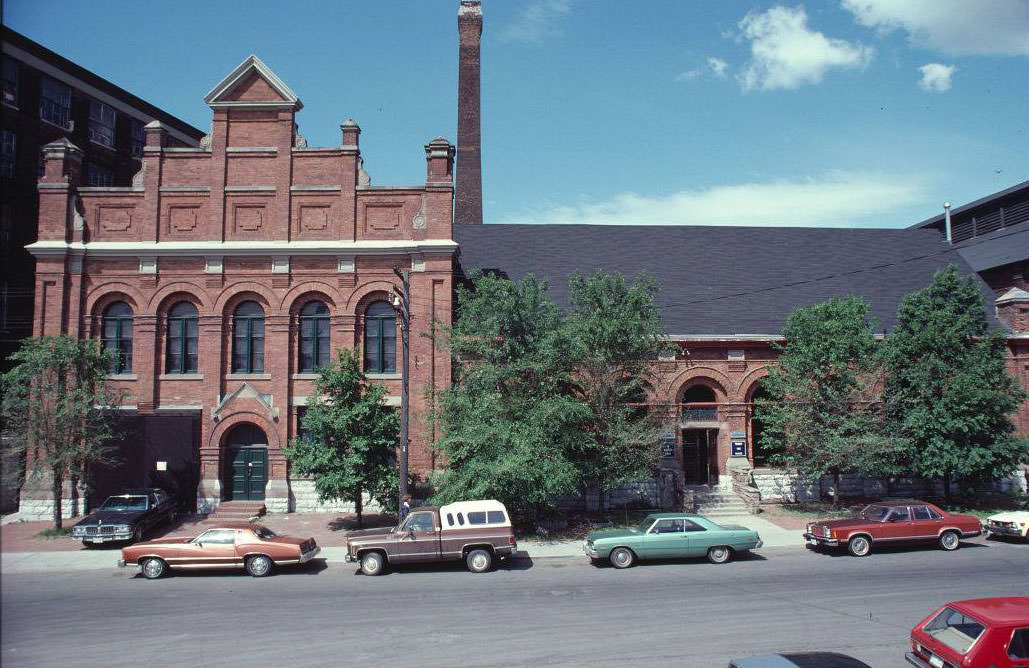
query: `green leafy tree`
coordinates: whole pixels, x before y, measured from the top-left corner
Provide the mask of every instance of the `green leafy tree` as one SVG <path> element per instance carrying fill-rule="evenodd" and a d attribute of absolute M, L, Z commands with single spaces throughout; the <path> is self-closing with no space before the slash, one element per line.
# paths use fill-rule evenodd
<path fill-rule="evenodd" d="M 555 498 L 578 490 L 579 478 L 575 462 L 580 461 L 588 435 L 584 429 L 590 411 L 571 394 L 571 343 L 560 310 L 546 296 L 547 284 L 530 276 L 516 282 L 476 273 L 472 286 L 458 286 L 458 319 L 446 333 L 455 366 L 453 384 L 438 395 L 439 416 L 443 434 L 437 444 L 446 459 L 446 469 L 435 481 L 439 503 L 468 498 L 495 498 L 504 502 L 518 521 L 528 523 L 553 510 Z"/>
<path fill-rule="evenodd" d="M 660 456 L 660 435 L 662 431 L 658 416 L 639 406 L 649 389 L 654 362 L 667 345 L 663 338 L 663 328 L 660 312 L 654 302 L 660 286 L 646 275 L 637 276 L 629 285 L 620 273 L 597 272 L 587 276 L 576 274 L 570 279 L 571 307 L 568 317 L 575 383 L 579 398 L 590 411 L 589 425 L 592 438 L 579 466 L 583 480 L 599 480 L 601 491 L 646 477 Z"/>
<path fill-rule="evenodd" d="M 762 443 L 769 450 L 771 463 L 785 465 L 813 478 L 831 474 L 834 481 L 833 506 L 840 507 L 840 474 L 857 473 L 869 475 L 888 474 L 896 469 L 902 447 L 893 439 L 883 436 L 878 426 L 881 422 L 880 405 L 872 383 L 878 378 L 876 346 L 866 301 L 851 296 L 844 298 L 834 297 L 824 302 L 793 310 L 783 329 L 785 344 L 779 347 L 779 361 L 762 383 L 768 394 L 757 402 L 757 417 L 763 424 Z"/>
<path fill-rule="evenodd" d="M 97 341 L 63 336 L 26 339 L 10 359 L 16 365 L 2 376 L 3 392 L 2 406 L 5 441 L 17 456 L 24 455 L 28 476 L 49 479 L 54 506 L 54 526 L 62 529 L 63 483 L 88 480 L 91 466 L 113 463 L 110 441 L 114 436 L 117 415 L 113 409 L 121 402 L 121 396 L 107 381 L 109 358 Z"/>
<path fill-rule="evenodd" d="M 898 309 L 898 323 L 886 341 L 884 352 L 887 373 L 884 393 L 891 429 L 906 438 L 910 446 L 908 466 L 913 475 L 942 479 L 947 500 L 951 498 L 953 481 L 959 477 L 974 481 L 990 480 L 1011 473 L 1019 463 L 1029 461 L 1029 443 L 1015 438 L 1011 415 L 1027 397 L 1005 369 L 1005 335 L 989 328 L 983 296 L 973 276 L 961 277 L 954 266 L 938 272 L 929 286 L 906 297 Z"/>
<path fill-rule="evenodd" d="M 349 500 L 354 502 L 359 526 L 363 525 L 363 496 L 365 492 L 385 509 L 395 509 L 397 505 L 398 474 L 395 463 L 399 431 L 397 414 L 384 403 L 385 387 L 368 382 L 361 371 L 359 355 L 355 350 L 340 350 L 337 358 L 320 372 L 315 382 L 318 396 L 310 398 L 303 418 L 304 436 L 293 441 L 284 451 L 293 471 L 301 475 L 313 477 L 320 500 Z"/>

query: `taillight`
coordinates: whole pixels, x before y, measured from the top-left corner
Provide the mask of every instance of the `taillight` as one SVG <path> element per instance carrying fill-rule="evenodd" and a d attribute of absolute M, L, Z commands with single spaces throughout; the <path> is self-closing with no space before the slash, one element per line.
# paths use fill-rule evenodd
<path fill-rule="evenodd" d="M 509 537 L 509 544 L 513 546 L 516 544 L 515 536 L 511 535 Z"/>

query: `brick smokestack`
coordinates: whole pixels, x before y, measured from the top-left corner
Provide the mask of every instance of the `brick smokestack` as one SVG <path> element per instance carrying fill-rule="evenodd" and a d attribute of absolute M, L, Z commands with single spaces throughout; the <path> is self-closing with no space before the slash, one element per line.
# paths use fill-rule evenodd
<path fill-rule="evenodd" d="M 455 201 L 454 221 L 459 224 L 482 224 L 481 134 L 480 129 L 480 42 L 483 20 L 480 0 L 461 0 L 458 14 L 459 50 L 458 128 L 457 133 Z"/>

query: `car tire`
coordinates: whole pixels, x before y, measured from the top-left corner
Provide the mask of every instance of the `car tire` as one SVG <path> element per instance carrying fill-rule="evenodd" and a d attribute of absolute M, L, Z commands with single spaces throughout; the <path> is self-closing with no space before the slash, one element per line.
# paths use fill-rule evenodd
<path fill-rule="evenodd" d="M 150 579 L 157 579 L 163 576 L 168 570 L 165 562 L 161 558 L 152 557 L 144 560 L 141 565 L 141 571 L 145 578 Z"/>
<path fill-rule="evenodd" d="M 264 555 L 255 555 L 248 558 L 245 563 L 246 570 L 248 574 L 254 577 L 263 577 L 268 575 L 272 571 L 273 563 L 271 559 Z"/>
<path fill-rule="evenodd" d="M 732 550 L 727 546 L 712 546 L 707 553 L 707 558 L 711 564 L 720 564 L 728 562 L 732 555 Z"/>
<path fill-rule="evenodd" d="M 363 555 L 360 562 L 360 569 L 364 575 L 373 576 L 381 575 L 384 569 L 385 563 L 381 554 L 377 552 L 370 552 Z"/>
<path fill-rule="evenodd" d="M 939 538 L 939 547 L 945 551 L 952 551 L 957 550 L 960 546 L 960 534 L 955 531 L 944 531 Z"/>
<path fill-rule="evenodd" d="M 474 549 L 467 554 L 465 559 L 468 570 L 474 573 L 480 573 L 487 572 L 492 566 L 492 556 L 488 550 L 482 549 Z"/>
<path fill-rule="evenodd" d="M 619 569 L 623 569 L 628 568 L 634 565 L 636 558 L 635 554 L 630 549 L 623 547 L 617 547 L 610 553 L 609 560 L 612 566 Z"/>
<path fill-rule="evenodd" d="M 853 556 L 858 557 L 863 557 L 869 555 L 871 548 L 871 543 L 868 537 L 862 536 L 855 536 L 848 541 L 847 548 L 848 552 Z"/>

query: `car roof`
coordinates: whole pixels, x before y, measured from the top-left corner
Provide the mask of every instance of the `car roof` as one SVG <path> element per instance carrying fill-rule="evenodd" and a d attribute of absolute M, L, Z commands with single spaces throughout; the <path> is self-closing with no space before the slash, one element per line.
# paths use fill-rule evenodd
<path fill-rule="evenodd" d="M 647 515 L 647 517 L 658 519 L 678 519 L 682 518 L 693 519 L 707 519 L 699 515 L 687 513 L 663 512 L 661 513 L 652 513 Z"/>
<path fill-rule="evenodd" d="M 111 495 L 114 496 L 137 495 L 142 495 L 159 492 L 165 493 L 163 489 L 159 488 L 131 488 L 126 490 L 119 494 Z"/>
<path fill-rule="evenodd" d="M 1029 597 L 1000 597 L 996 598 L 985 598 L 956 601 L 947 604 L 947 606 L 968 614 L 981 620 L 994 625 L 1029 624 Z"/>

